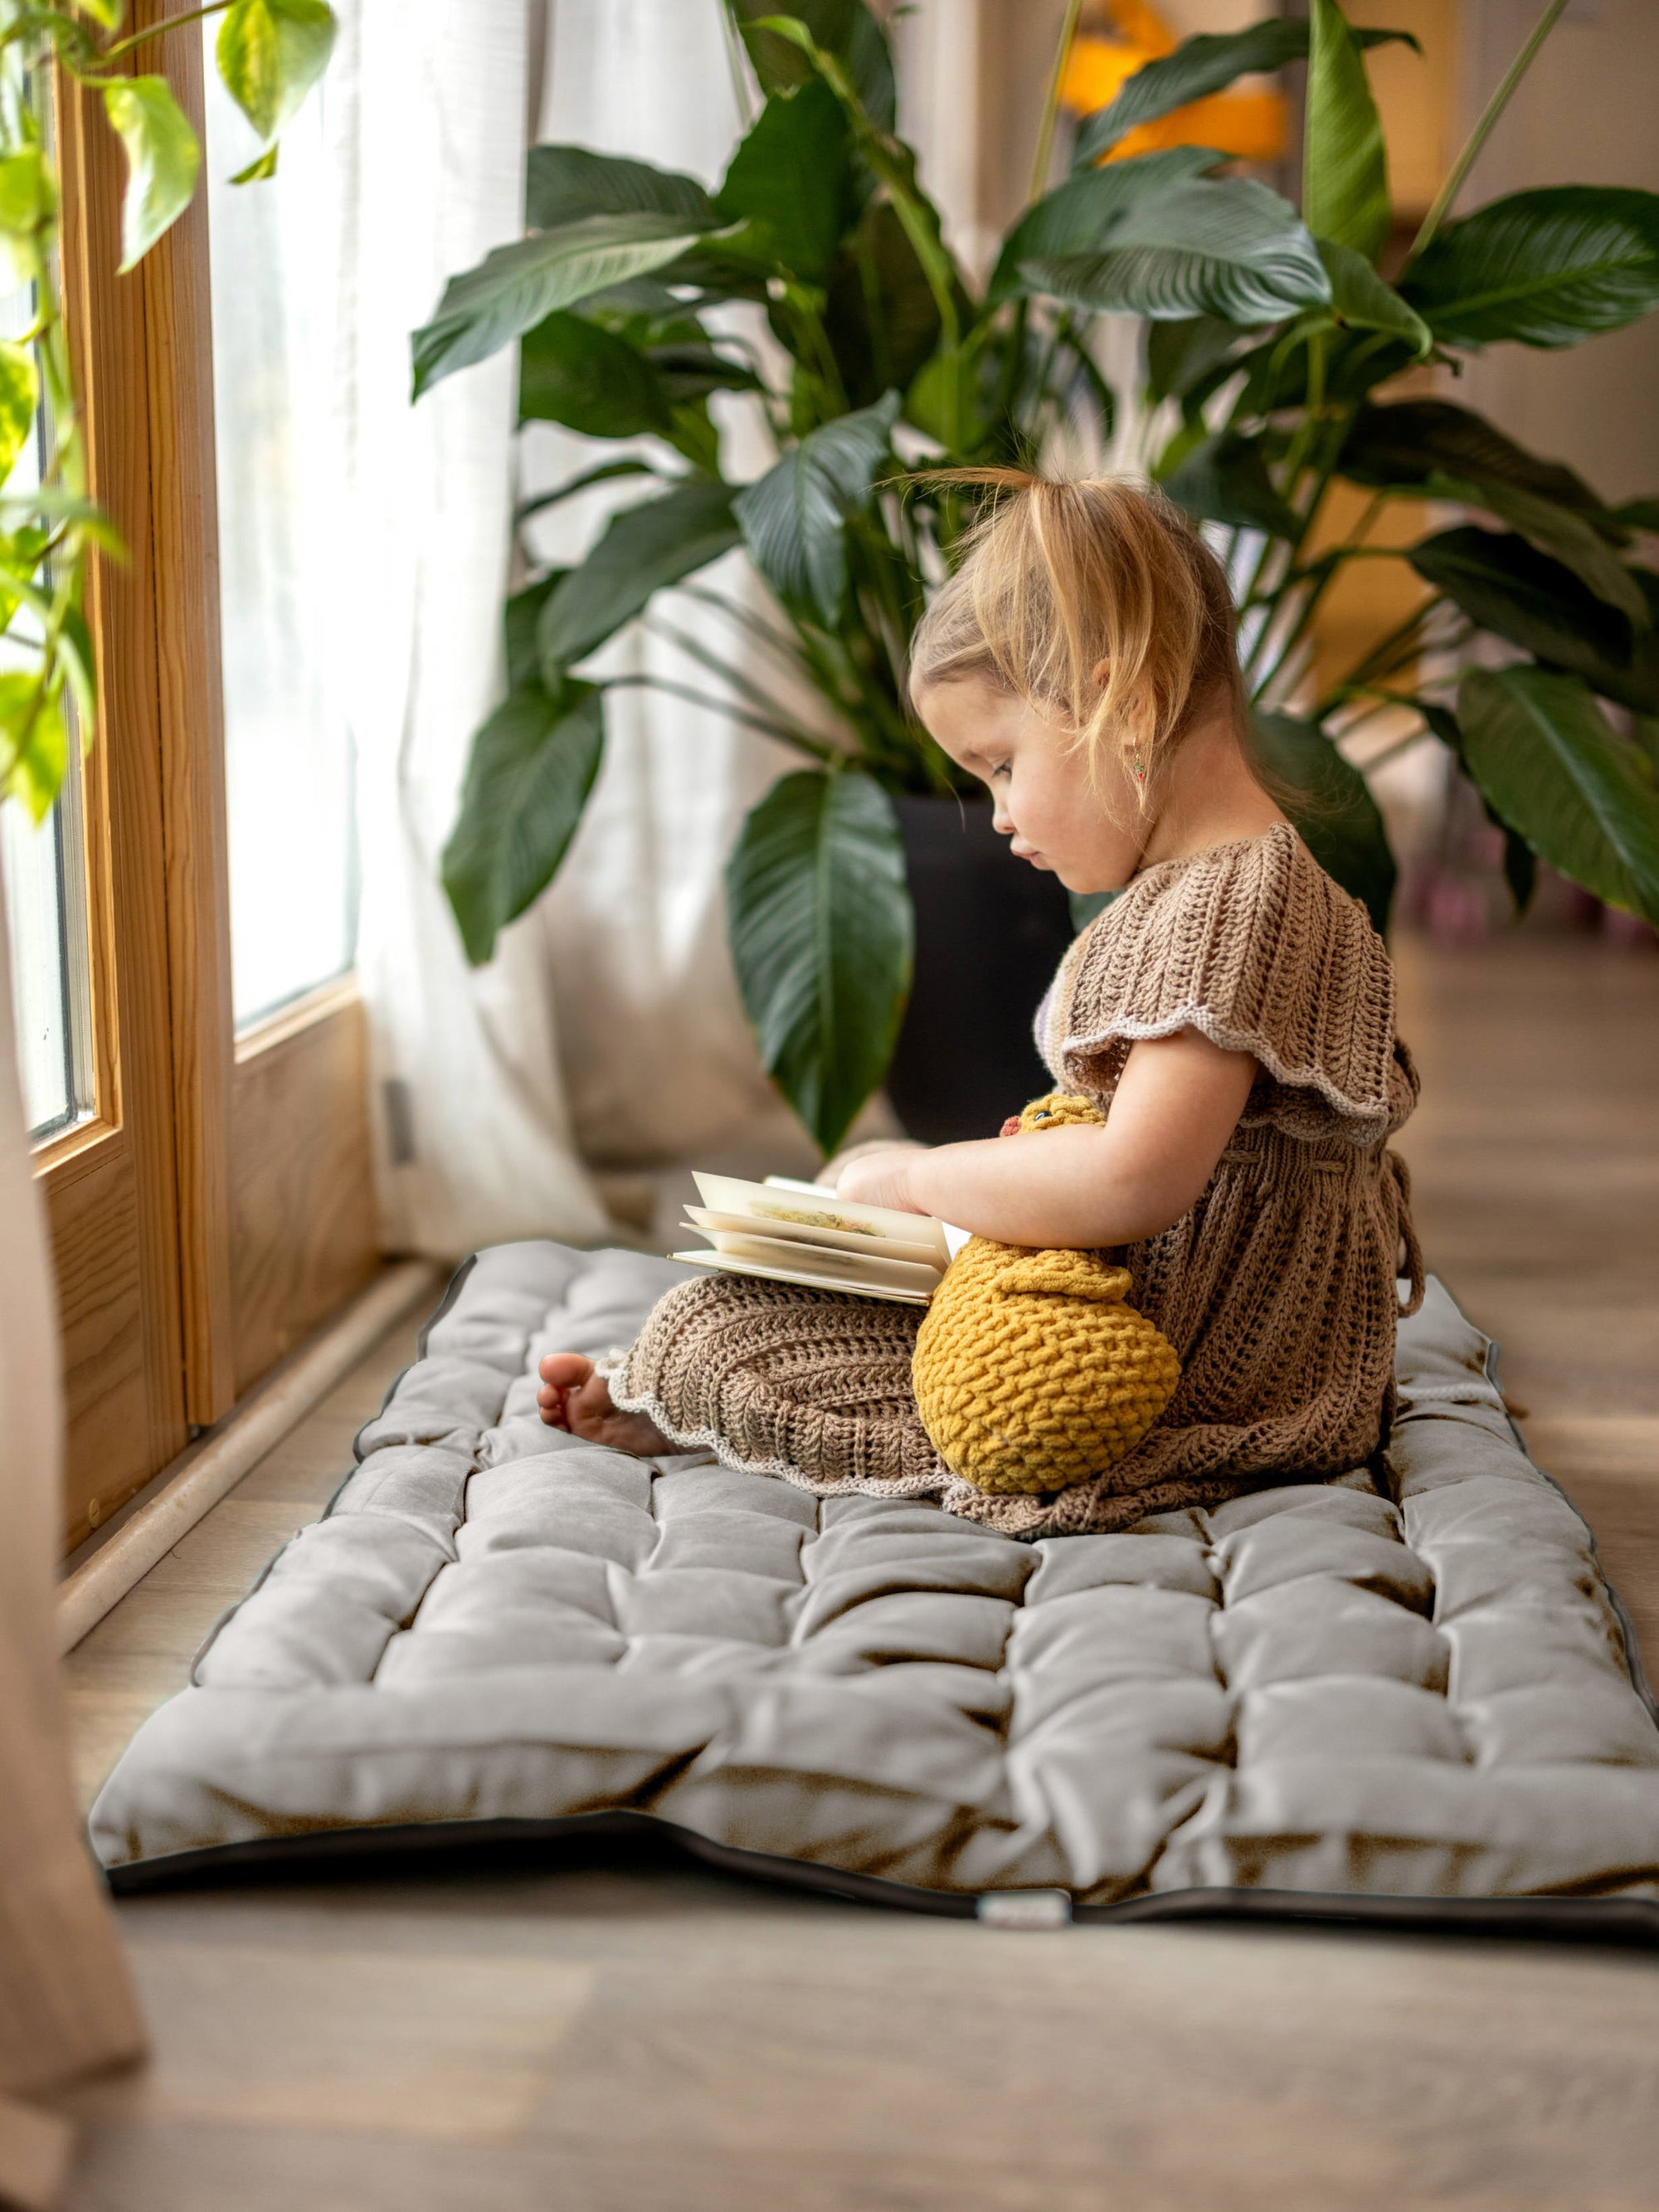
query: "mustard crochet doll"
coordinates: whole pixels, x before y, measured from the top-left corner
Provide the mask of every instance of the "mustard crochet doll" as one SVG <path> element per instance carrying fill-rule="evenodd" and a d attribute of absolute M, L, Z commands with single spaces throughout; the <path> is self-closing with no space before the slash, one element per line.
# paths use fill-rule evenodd
<path fill-rule="evenodd" d="M 1153 1324 L 1125 1303 L 1131 1275 L 1087 1250 L 1022 1249 L 975 1236 L 958 1253 L 933 1296 L 915 1339 L 912 1380 L 920 1418 L 933 1444 L 952 1473 L 987 1492 L 1048 1492 L 1093 1479 L 1123 1458 L 1146 1435 L 1174 1395 L 1181 1371 L 1176 1352 Z M 1105 1120 L 1087 1100 L 1057 1092 L 1032 1102 L 1018 1118 L 1020 1129 L 1029 1131 Z"/>

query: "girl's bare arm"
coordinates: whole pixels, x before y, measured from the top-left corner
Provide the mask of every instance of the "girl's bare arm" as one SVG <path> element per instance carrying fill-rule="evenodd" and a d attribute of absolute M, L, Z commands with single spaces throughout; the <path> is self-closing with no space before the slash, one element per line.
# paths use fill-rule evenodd
<path fill-rule="evenodd" d="M 1171 1227 L 1203 1193 L 1243 1110 L 1258 1065 L 1250 1054 L 1224 1050 L 1194 1030 L 1186 1029 L 1170 1039 L 1137 1042 L 1131 1048 L 1104 1127 L 1080 1126 L 923 1150 L 896 1147 L 855 1158 L 842 1173 L 836 1188 L 848 1199 L 932 1214 L 991 1239 L 1022 1246 L 1094 1249 L 1139 1242 Z"/>

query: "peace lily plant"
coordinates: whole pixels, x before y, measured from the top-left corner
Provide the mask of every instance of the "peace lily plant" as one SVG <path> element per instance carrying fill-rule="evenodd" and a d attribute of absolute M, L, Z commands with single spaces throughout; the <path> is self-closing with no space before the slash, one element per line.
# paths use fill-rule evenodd
<path fill-rule="evenodd" d="M 0 345 L 0 790 L 44 818 L 66 774 L 73 726 L 88 744 L 94 735 L 96 694 L 91 642 L 82 611 L 88 561 L 94 546 L 118 559 L 122 543 L 110 519 L 88 499 L 85 442 L 63 319 L 58 271 L 59 194 L 48 119 L 52 79 L 96 96 L 126 155 L 120 271 L 131 271 L 192 200 L 201 150 L 163 76 L 133 72 L 131 59 L 168 30 L 210 17 L 222 17 L 214 51 L 222 79 L 261 139 L 263 151 L 232 181 L 246 185 L 276 173 L 278 135 L 328 64 L 336 21 L 325 0 L 223 0 L 121 36 L 125 0 L 0 0 L 0 291 L 22 293 L 27 326 Z"/>
<path fill-rule="evenodd" d="M 672 586 L 698 604 L 697 633 L 655 623 L 723 684 L 718 703 L 797 756 L 744 822 L 726 872 L 731 953 L 766 1067 L 820 1145 L 832 1149 L 887 1068 L 908 987 L 912 925 L 891 793 L 951 790 L 956 772 L 905 711 L 905 655 L 927 586 L 948 568 L 963 509 L 927 467 L 1030 460 L 1063 428 L 1100 443 L 1125 405 L 1153 428 L 1152 474 L 1215 537 L 1237 580 L 1242 647 L 1262 751 L 1306 801 L 1304 830 L 1324 863 L 1385 921 L 1395 871 L 1379 812 L 1333 733 L 1402 705 L 1455 754 L 1507 835 L 1510 881 L 1524 902 L 1537 854 L 1611 902 L 1659 921 L 1659 795 L 1644 717 L 1659 716 L 1659 574 L 1631 556 L 1659 501 L 1608 507 L 1571 470 L 1531 454 L 1453 399 L 1390 396 L 1400 372 L 1505 343 L 1556 349 L 1631 322 L 1659 305 L 1659 195 L 1569 185 L 1521 192 L 1448 220 L 1466 173 L 1565 3 L 1551 0 L 1390 283 L 1377 266 L 1395 221 L 1364 48 L 1405 33 L 1351 27 L 1336 0 L 1313 0 L 1309 17 L 1191 40 L 1141 69 L 1079 131 L 1072 174 L 1021 214 L 982 289 L 954 260 L 895 122 L 887 40 L 861 0 L 804 0 L 787 15 L 730 0 L 763 100 L 712 194 L 688 177 L 566 144 L 530 153 L 525 237 L 454 280 L 413 345 L 416 392 L 516 342 L 520 417 L 646 445 L 575 476 L 536 509 L 605 478 L 640 476 L 652 494 L 617 515 L 579 565 L 541 568 L 506 607 L 508 696 L 477 733 L 443 877 L 471 957 L 480 962 L 560 866 L 601 764 L 606 692 L 628 681 L 702 695 L 669 678 L 583 676 L 589 657 Z M 1307 60 L 1301 209 L 1201 148 L 1111 158 L 1127 133 L 1237 79 Z M 1354 561 L 1404 558 L 1428 588 L 1407 622 L 1314 696 L 1309 628 L 1335 579 Z M 755 483 L 728 481 L 708 401 L 719 391 L 753 394 L 779 457 Z M 1115 395 L 1096 363 L 1100 318 L 1145 319 L 1139 388 Z M 689 579 L 741 546 L 768 588 L 763 609 Z M 704 319 L 732 301 L 763 313 L 778 346 L 763 356 Z M 1403 551 L 1367 542 L 1383 507 L 1404 501 L 1422 514 L 1423 535 Z M 1359 527 L 1334 544 L 1321 530 L 1340 483 L 1370 494 Z M 1453 679 L 1413 688 L 1428 645 Z M 809 722 L 788 706 L 803 678 L 819 703 Z M 1047 175 L 1052 98 L 1036 168 Z M 1448 505 L 1475 519 L 1437 527 Z"/>

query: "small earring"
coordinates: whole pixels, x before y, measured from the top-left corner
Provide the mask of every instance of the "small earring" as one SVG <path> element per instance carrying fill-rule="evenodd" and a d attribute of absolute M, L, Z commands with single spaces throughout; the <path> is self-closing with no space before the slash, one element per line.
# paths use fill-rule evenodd
<path fill-rule="evenodd" d="M 1142 782 L 1146 781 L 1148 771 L 1148 763 L 1145 755 L 1136 755 L 1131 763 L 1132 774 L 1137 781 Z"/>

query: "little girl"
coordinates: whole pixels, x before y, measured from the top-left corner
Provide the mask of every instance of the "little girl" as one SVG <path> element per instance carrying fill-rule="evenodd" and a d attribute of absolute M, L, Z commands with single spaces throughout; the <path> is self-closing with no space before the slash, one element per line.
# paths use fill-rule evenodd
<path fill-rule="evenodd" d="M 1413 1109 L 1417 1077 L 1395 1030 L 1392 969 L 1364 908 L 1322 872 L 1252 766 L 1226 577 L 1197 532 L 1162 497 L 1112 480 L 1052 483 L 1006 470 L 976 476 L 994 495 L 961 563 L 916 631 L 910 683 L 915 711 L 951 758 L 987 783 L 1013 853 L 1075 891 L 1119 893 L 1069 950 L 1036 1017 L 1037 1044 L 1057 1084 L 1105 1111 L 1105 1122 L 937 1147 L 878 1143 L 846 1154 L 825 1173 L 846 1198 L 927 1213 L 1004 1243 L 1100 1249 L 1132 1273 L 1133 1304 L 1164 1332 L 1182 1363 L 1177 1394 L 1139 1445 L 1092 1481 L 1047 1495 L 987 1495 L 951 1475 L 927 1443 L 908 1386 L 915 1315 L 904 1308 L 726 1275 L 705 1278 L 670 1291 L 612 1374 L 572 1353 L 542 1362 L 541 1412 L 549 1424 L 643 1455 L 706 1447 L 728 1465 L 778 1474 L 815 1491 L 937 1496 L 950 1510 L 1025 1537 L 1125 1527 L 1146 1513 L 1210 1503 L 1267 1481 L 1334 1474 L 1364 1462 L 1382 1441 L 1391 1404 L 1398 1276 L 1403 1257 L 1414 1310 L 1422 1289 L 1404 1168 L 1385 1143 Z"/>

